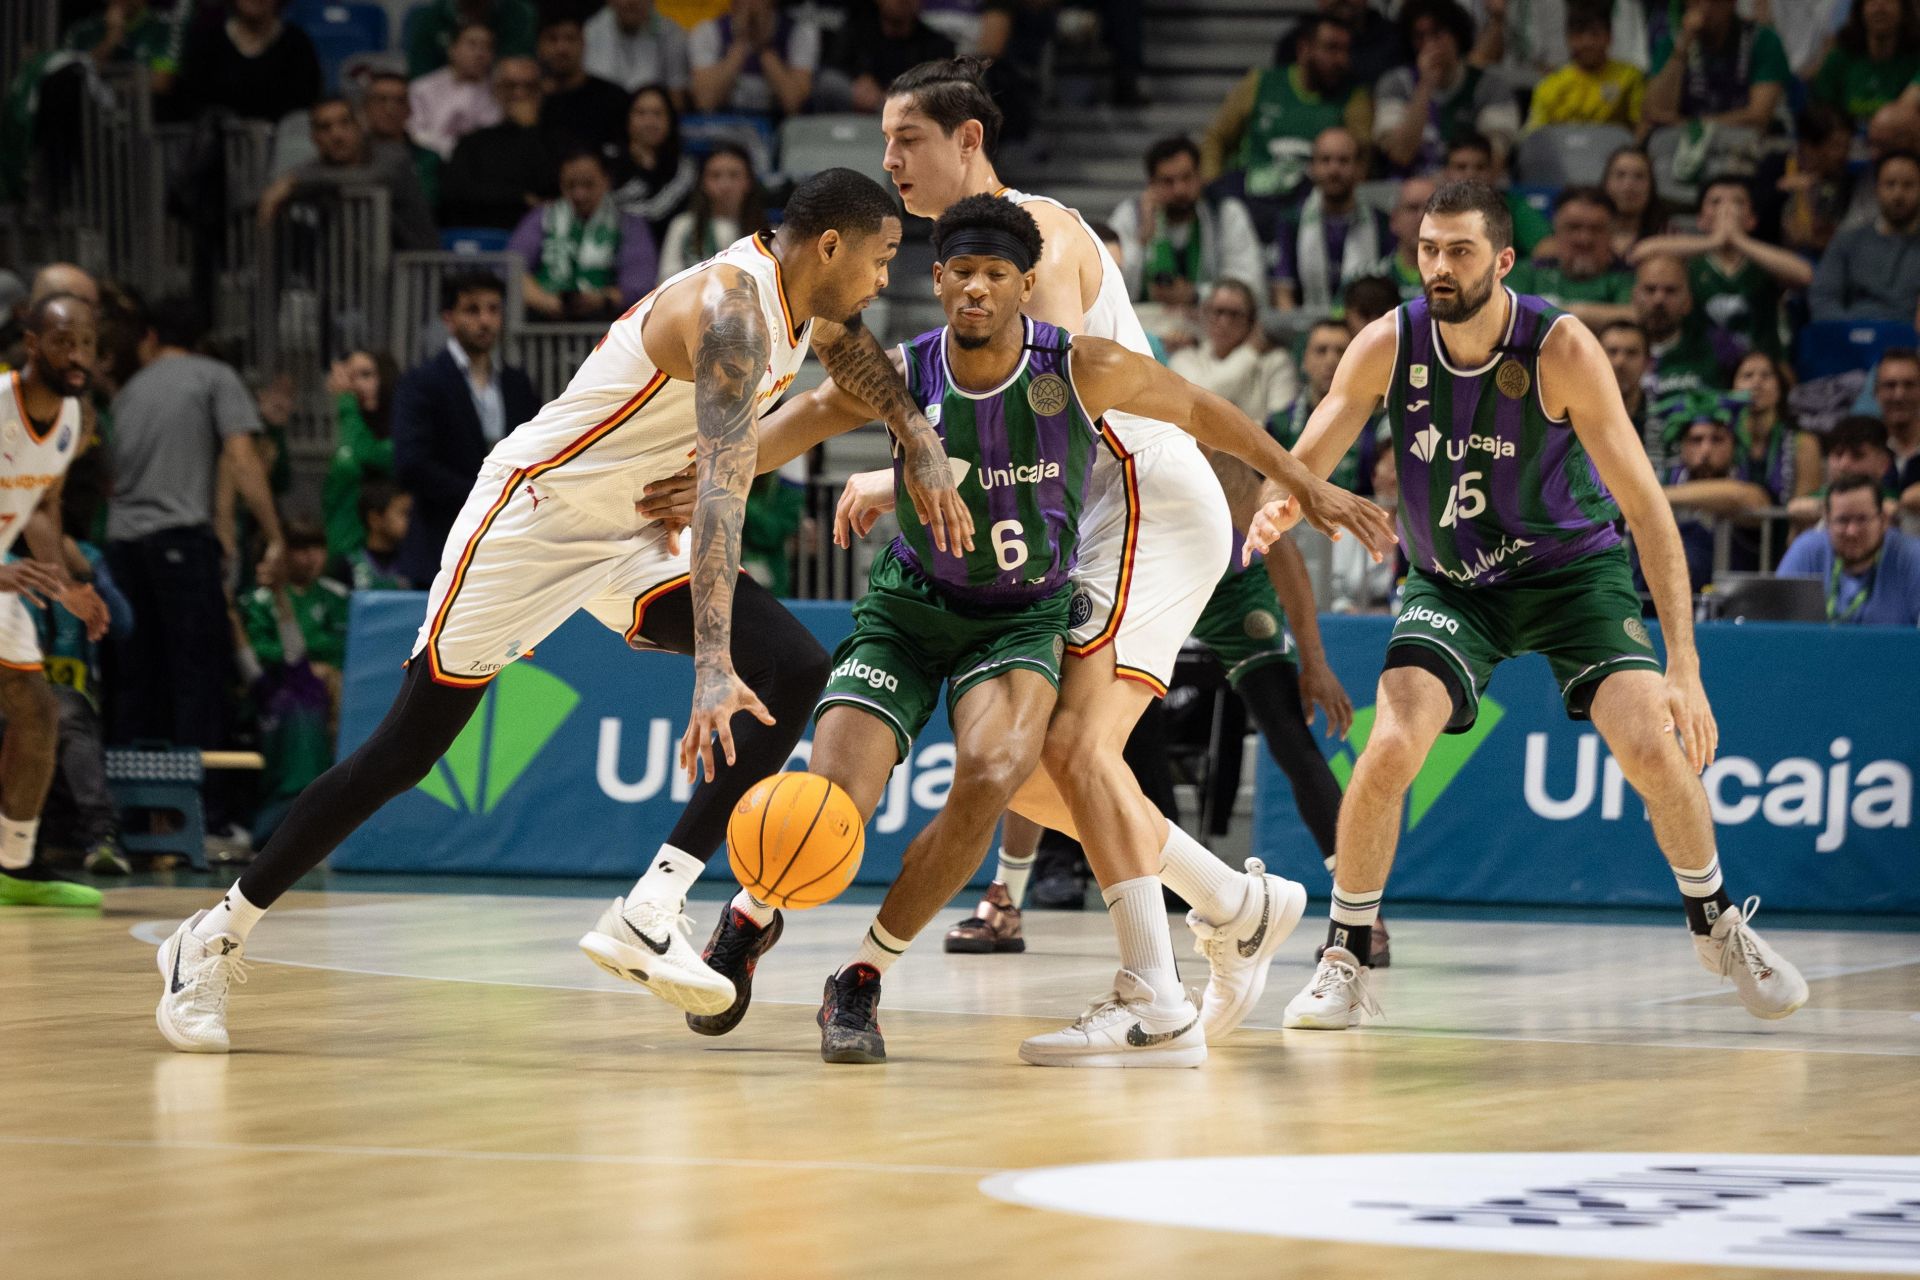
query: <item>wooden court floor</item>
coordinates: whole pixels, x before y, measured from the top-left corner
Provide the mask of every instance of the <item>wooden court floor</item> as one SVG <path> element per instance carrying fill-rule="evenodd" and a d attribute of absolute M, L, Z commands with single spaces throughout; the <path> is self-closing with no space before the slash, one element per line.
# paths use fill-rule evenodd
<path fill-rule="evenodd" d="M 1407 1153 L 1373 1168 L 1442 1169 L 1421 1155 L 1671 1153 L 1857 1157 L 1887 1178 L 1835 1194 L 1895 1197 L 1891 1227 L 1832 1272 L 1920 1273 L 1920 1161 L 1909 1161 L 1920 1138 L 1920 932 L 1768 931 L 1810 976 L 1811 1006 L 1778 1025 L 1753 1021 L 1694 963 L 1681 926 L 1395 920 L 1395 966 L 1376 987 L 1386 1016 L 1360 1033 L 1279 1032 L 1279 1011 L 1310 970 L 1314 917 L 1286 944 L 1253 1022 L 1195 1071 L 1046 1071 L 1016 1061 L 1018 1040 L 1067 1019 L 1110 981 L 1113 963 L 1104 915 L 1032 914 L 1027 956 L 949 957 L 924 944 L 889 975 L 882 1015 L 892 1061 L 882 1069 L 823 1065 L 812 1020 L 824 975 L 855 943 L 872 907 L 837 905 L 799 916 L 762 966 L 752 1015 L 720 1041 L 689 1035 L 675 1011 L 598 973 L 573 948 L 601 904 L 585 898 L 311 892 L 292 894 L 253 935 L 250 982 L 234 992 L 231 1057 L 170 1053 L 151 1022 L 158 984 L 150 944 L 211 897 L 205 889 L 112 890 L 104 914 L 16 910 L 0 915 L 0 1277 L 424 1276 L 853 1277 L 1006 1275 L 1081 1276 L 1731 1277 L 1826 1266 L 1770 1244 L 1762 1213 L 1734 1214 L 1716 1230 L 1753 1236 L 1694 1264 L 1620 1256 L 1607 1232 L 1516 1225 L 1489 1249 L 1380 1243 L 1363 1223 L 1354 1239 L 1301 1239 L 1285 1221 L 1298 1193 L 1237 1193 L 1196 1164 L 1111 1169 L 1113 1163 L 1260 1156 L 1259 1178 L 1291 1157 Z M 1308 1164 L 1320 1188 L 1365 1201 L 1373 1175 Z M 717 904 L 693 904 L 701 941 Z"/>

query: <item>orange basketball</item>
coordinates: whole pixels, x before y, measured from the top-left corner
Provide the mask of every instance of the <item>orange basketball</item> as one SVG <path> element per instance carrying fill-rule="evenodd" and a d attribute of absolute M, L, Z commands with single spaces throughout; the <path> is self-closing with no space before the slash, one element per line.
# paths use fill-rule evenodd
<path fill-rule="evenodd" d="M 822 776 L 809 773 L 783 772 L 759 781 L 735 807 L 728 822 L 729 865 L 738 880 L 760 903 L 802 911 L 825 903 L 842 893 L 858 871 L 864 850 L 864 825 L 855 803 L 843 789 Z"/>

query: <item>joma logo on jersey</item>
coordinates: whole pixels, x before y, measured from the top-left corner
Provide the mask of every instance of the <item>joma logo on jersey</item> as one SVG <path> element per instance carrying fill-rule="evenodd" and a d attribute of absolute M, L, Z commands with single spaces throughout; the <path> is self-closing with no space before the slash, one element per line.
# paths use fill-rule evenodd
<path fill-rule="evenodd" d="M 997 468 L 984 468 L 977 471 L 980 487 L 985 490 L 1017 484 L 1029 484 L 1060 477 L 1060 466 L 1054 462 L 1048 461 L 1036 464 Z"/>
<path fill-rule="evenodd" d="M 866 683 L 869 687 L 877 690 L 883 688 L 890 692 L 898 692 L 899 682 L 895 676 L 881 669 L 855 659 L 848 659 L 831 673 L 833 679 L 848 678 Z"/>
<path fill-rule="evenodd" d="M 778 380 L 765 392 L 760 393 L 758 399 L 763 402 L 776 399 L 788 389 L 795 380 L 795 373 L 789 373 Z"/>

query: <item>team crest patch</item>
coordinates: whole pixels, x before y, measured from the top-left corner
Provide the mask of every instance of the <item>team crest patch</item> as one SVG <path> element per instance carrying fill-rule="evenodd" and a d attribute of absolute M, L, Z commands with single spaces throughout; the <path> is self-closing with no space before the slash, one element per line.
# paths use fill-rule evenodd
<path fill-rule="evenodd" d="M 1424 389 L 1429 383 L 1429 367 L 1425 364 L 1411 364 L 1409 371 L 1409 384 L 1414 389 Z"/>
<path fill-rule="evenodd" d="M 943 408 L 942 404 L 937 402 L 924 407 L 924 415 L 931 426 L 936 426 L 940 424 Z"/>
<path fill-rule="evenodd" d="M 1501 364 L 1496 372 L 1495 381 L 1500 392 L 1511 399 L 1520 399 L 1526 395 L 1531 385 L 1531 380 L 1526 368 L 1517 361 L 1510 359 Z"/>
<path fill-rule="evenodd" d="M 1279 621 L 1272 612 L 1264 609 L 1257 609 L 1248 613 L 1243 620 L 1243 629 L 1248 637 L 1255 640 L 1270 640 L 1279 632 Z"/>
<path fill-rule="evenodd" d="M 1056 665 L 1063 661 L 1065 649 L 1065 637 L 1056 635 L 1053 642 L 1053 655 Z"/>
<path fill-rule="evenodd" d="M 1027 399 L 1034 412 L 1044 416 L 1059 414 L 1067 407 L 1070 393 L 1065 380 L 1057 374 L 1048 373 L 1035 378 L 1028 387 Z"/>
<path fill-rule="evenodd" d="M 1069 616 L 1069 623 L 1071 627 L 1077 628 L 1083 625 L 1090 619 L 1093 605 L 1090 594 L 1084 591 L 1076 591 L 1070 603 Z"/>
<path fill-rule="evenodd" d="M 1630 617 L 1623 621 L 1623 629 L 1629 638 L 1642 647 L 1652 648 L 1649 632 L 1643 621 L 1636 617 Z"/>

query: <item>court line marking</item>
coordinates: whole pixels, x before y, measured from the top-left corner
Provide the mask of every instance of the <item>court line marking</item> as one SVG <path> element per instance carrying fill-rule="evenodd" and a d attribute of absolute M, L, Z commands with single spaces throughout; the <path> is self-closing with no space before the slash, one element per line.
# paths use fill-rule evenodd
<path fill-rule="evenodd" d="M 1906 957 L 1869 964 L 1805 970 L 1801 976 L 1810 982 L 1883 971 L 1898 968 L 1920 965 L 1920 953 Z M 1723 986 L 1716 991 L 1654 998 L 1638 1002 L 1642 1005 L 1663 1005 L 1703 999 L 1726 994 L 1731 988 Z"/>
<path fill-rule="evenodd" d="M 438 1159 L 509 1163 L 559 1163 L 647 1167 L 685 1167 L 923 1175 L 981 1178 L 1010 1172 L 1003 1168 L 931 1165 L 903 1165 L 853 1161 L 786 1160 L 782 1159 L 469 1150 L 440 1148 L 390 1147 L 333 1144 L 253 1143 L 194 1140 L 126 1140 L 71 1137 L 39 1137 L 0 1134 L 0 1145 L 100 1149 L 181 1150 L 250 1154 L 341 1155 L 375 1158 Z"/>
<path fill-rule="evenodd" d="M 1701 1041 L 1657 1041 L 1541 1034 L 1521 1034 L 1436 1028 L 1360 1026 L 1352 1030 L 1363 1036 L 1553 1044 L 1614 1048 L 1720 1050 L 1860 1056 L 1911 1057 L 1916 1055 L 1864 1047 Z M 252 962 L 317 971 L 420 981 L 631 996 L 642 995 L 629 984 L 587 985 L 445 975 L 432 975 L 254 956 Z M 1018 1018 L 1041 1021 L 1057 1021 L 1061 1014 L 1013 1014 L 898 1004 L 891 1007 L 894 1012 L 943 1016 Z M 135 939 L 158 947 L 178 925 L 154 919 L 130 926 L 129 932 Z M 813 1000 L 786 1000 L 764 995 L 756 997 L 756 1003 L 794 1007 L 813 1007 Z M 1718 991 L 1638 1003 L 1642 1004 L 1669 1003 L 1728 994 L 1729 988 Z M 1285 1031 L 1283 1026 L 1246 1022 L 1241 1029 L 1272 1032 Z M 1861 972 L 1916 963 L 1920 957 L 1860 968 Z M 1832 1013 L 1871 1013 L 1883 1015 L 1890 1011 L 1828 1010 Z M 317 915 L 322 909 L 300 909 Z M 1846 976 L 1841 971 L 1821 976 Z"/>

